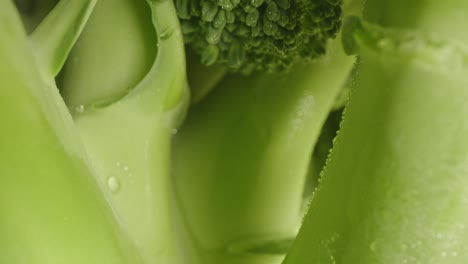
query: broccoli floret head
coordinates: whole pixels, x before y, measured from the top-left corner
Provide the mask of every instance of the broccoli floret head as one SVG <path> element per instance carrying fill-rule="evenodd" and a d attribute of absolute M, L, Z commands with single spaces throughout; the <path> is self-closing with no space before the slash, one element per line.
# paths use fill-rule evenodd
<path fill-rule="evenodd" d="M 341 22 L 341 0 L 176 0 L 176 5 L 186 43 L 193 49 L 201 55 L 202 64 L 210 65 L 216 63 L 225 65 L 233 71 L 248 73 L 256 70 L 269 71 L 286 68 L 298 59 L 314 59 L 325 53 L 327 40 L 335 36 Z"/>

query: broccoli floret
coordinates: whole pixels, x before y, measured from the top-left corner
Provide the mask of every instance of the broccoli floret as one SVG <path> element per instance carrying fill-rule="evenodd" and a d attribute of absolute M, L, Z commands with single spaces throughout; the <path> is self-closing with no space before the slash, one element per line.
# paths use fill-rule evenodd
<path fill-rule="evenodd" d="M 186 44 L 199 53 L 203 64 L 209 65 L 217 63 L 225 65 L 232 71 L 247 73 L 257 70 L 271 71 L 286 68 L 298 59 L 314 59 L 325 53 L 327 40 L 334 37 L 341 24 L 341 0 L 235 0 L 175 0 L 179 18 L 180 18 Z"/>

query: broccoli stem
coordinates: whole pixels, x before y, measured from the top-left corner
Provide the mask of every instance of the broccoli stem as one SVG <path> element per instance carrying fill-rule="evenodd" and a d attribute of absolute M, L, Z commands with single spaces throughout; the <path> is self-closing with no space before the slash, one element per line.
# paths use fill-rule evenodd
<path fill-rule="evenodd" d="M 75 43 L 90 15 L 96 3 L 96 0 L 62 0 L 57 5 L 44 19 L 32 33 L 30 39 L 36 51 L 36 55 L 42 65 L 41 68 L 47 76 L 56 76 L 62 67 L 71 49 Z"/>
<path fill-rule="evenodd" d="M 140 83 L 152 66 L 157 52 L 157 38 L 151 20 L 151 13 L 146 2 L 141 0 L 136 1 L 120 0 L 99 0 L 88 22 L 77 43 L 74 47 L 61 74 L 60 85 L 61 93 L 71 112 L 75 112 L 83 107 L 87 109 L 101 105 L 107 105 L 117 101 L 125 96 Z"/>
<path fill-rule="evenodd" d="M 20 15 L 27 34 L 30 34 L 53 8 L 59 0 L 13 0 L 16 6 Z"/>
<path fill-rule="evenodd" d="M 101 1 L 102 5 L 92 17 L 97 24 L 91 23 L 85 30 L 84 44 L 72 53 L 78 59 L 68 71 L 63 80 L 67 103 L 85 105 L 74 112 L 74 120 L 97 172 L 97 179 L 116 216 L 137 247 L 145 263 L 178 263 L 184 254 L 177 251 L 173 214 L 171 206 L 170 157 L 171 138 L 185 114 L 189 101 L 185 72 L 185 58 L 183 42 L 176 13 L 172 1 L 168 0 L 149 1 L 145 8 L 133 0 Z M 96 47 L 108 48 L 126 36 L 122 36 L 126 31 L 112 31 L 96 22 L 107 19 L 117 19 L 123 25 L 132 25 L 126 30 L 138 32 L 147 31 L 146 21 L 154 25 L 152 34 L 131 40 L 126 40 L 117 47 L 122 53 L 113 52 L 100 54 L 103 61 L 96 66 L 91 55 L 97 52 Z M 132 88 L 132 80 L 123 85 L 114 83 L 127 68 L 130 76 L 135 68 L 145 71 L 135 73 L 145 77 Z M 137 58 L 126 61 L 131 54 L 146 55 L 153 59 L 151 69 L 138 68 L 141 61 Z M 84 72 L 100 72 L 104 67 L 110 70 L 100 78 L 86 79 L 78 85 L 74 82 L 75 78 L 82 78 Z M 114 16 L 116 11 L 135 12 L 126 16 Z M 105 94 L 89 88 L 98 88 L 100 84 L 106 88 Z M 152 50 L 147 53 L 147 45 L 153 41 L 152 36 L 157 36 L 157 40 L 152 43 Z M 112 72 L 115 62 L 120 64 L 121 70 Z M 102 33 L 107 38 L 91 38 Z M 153 50 L 157 50 L 157 55 L 153 56 Z M 114 94 L 122 95 L 115 99 Z"/>
<path fill-rule="evenodd" d="M 187 54 L 187 76 L 190 88 L 191 94 L 191 104 L 197 104 L 207 96 L 220 82 L 225 76 L 227 72 L 227 68 L 221 65 L 216 65 L 206 66 L 200 62 L 200 56 L 193 51 L 188 47 L 186 48 Z"/>
<path fill-rule="evenodd" d="M 307 168 L 312 150 L 326 117 L 354 62 L 354 57 L 344 55 L 339 40 L 331 44 L 329 55 L 317 62 L 297 65 L 287 73 L 258 73 L 250 77 L 234 75 L 226 77 L 214 91 L 192 109 L 188 118 L 177 134 L 174 144 L 173 172 L 176 186 L 176 194 L 186 226 L 197 255 L 192 257 L 203 263 L 280 263 L 290 241 L 294 238 L 302 215 L 302 196 Z"/>
<path fill-rule="evenodd" d="M 287 73 L 257 73 L 251 76 L 228 75 L 205 99 L 192 108 L 188 117 L 175 139 L 173 161 L 176 196 L 185 227 L 185 232 L 190 239 L 185 244 L 188 257 L 200 263 L 280 263 L 290 243 L 295 236 L 302 216 L 303 193 L 308 163 L 321 128 L 355 61 L 353 57 L 344 55 L 339 39 L 330 43 L 327 57 L 312 63 L 298 64 Z M 359 13 L 362 8 L 362 1 L 348 1 L 345 8 L 347 14 Z"/>
<path fill-rule="evenodd" d="M 2 124 L 0 135 L 0 185 L 2 189 L 0 195 L 0 263 L 35 263 L 39 264 L 60 263 L 78 264 L 83 263 L 141 263 L 137 254 L 114 220 L 111 211 L 92 178 L 93 171 L 90 167 L 85 155 L 77 134 L 73 129 L 71 118 L 53 83 L 44 77 L 33 53 L 16 10 L 11 1 L 0 1 L 0 75 L 0 117 Z"/>
<path fill-rule="evenodd" d="M 321 130 L 319 138 L 317 139 L 308 169 L 306 181 L 303 194 L 304 198 L 304 214 L 307 210 L 307 207 L 314 192 L 318 185 L 318 181 L 320 180 L 320 175 L 325 165 L 329 155 L 330 151 L 333 146 L 333 141 L 338 131 L 342 116 L 343 109 L 339 109 L 331 112 Z"/>
<path fill-rule="evenodd" d="M 359 26 L 351 35 L 360 51 L 360 63 L 355 77 L 353 90 L 335 146 L 300 232 L 284 263 L 290 264 L 315 263 L 461 263 L 468 261 L 467 242 L 466 217 L 468 213 L 467 201 L 468 127 L 466 120 L 468 113 L 468 92 L 465 88 L 468 84 L 465 48 L 467 36 L 459 25 L 468 25 L 468 2 L 462 1 L 369 1 L 366 16 L 372 21 L 393 29 Z"/>

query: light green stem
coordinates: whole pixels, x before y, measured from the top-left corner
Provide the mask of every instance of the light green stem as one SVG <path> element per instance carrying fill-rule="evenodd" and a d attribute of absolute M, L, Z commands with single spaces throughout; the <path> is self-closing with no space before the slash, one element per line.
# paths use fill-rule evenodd
<path fill-rule="evenodd" d="M 191 94 L 191 103 L 196 104 L 205 98 L 221 81 L 225 76 L 227 72 L 227 68 L 221 65 L 216 65 L 206 66 L 200 62 L 201 59 L 199 55 L 187 48 L 187 68 L 188 80 L 190 88 Z"/>
<path fill-rule="evenodd" d="M 188 232 L 191 234 L 198 256 L 192 257 L 202 263 L 280 263 L 289 243 L 295 236 L 302 214 L 301 205 L 306 172 L 312 150 L 326 117 L 354 62 L 354 58 L 344 54 L 338 41 L 331 44 L 329 56 L 320 61 L 305 65 L 298 65 L 288 73 L 270 74 L 258 73 L 251 77 L 239 76 L 230 76 L 221 81 L 220 86 L 194 107 L 175 139 L 174 150 L 174 173 L 177 195 Z"/>
<path fill-rule="evenodd" d="M 41 68 L 47 76 L 56 76 L 63 65 L 70 51 L 82 30 L 92 11 L 97 0 L 61 0 L 56 6 L 45 18 L 34 31 L 30 37 L 33 46 L 36 51 L 36 54 L 42 66 Z"/>
<path fill-rule="evenodd" d="M 72 264 L 93 263 L 102 263 L 129 264 L 140 263 L 137 255 L 114 220 L 111 212 L 94 181 L 78 137 L 72 126 L 72 121 L 54 85 L 48 80 L 44 80 L 27 39 L 18 15 L 11 1 L 0 1 L 0 119 L 2 123 L 0 134 L 0 185 L 2 189 L 0 193 L 0 263 L 34 264 L 67 263 Z"/>
<path fill-rule="evenodd" d="M 376 1 L 369 1 L 367 15 L 371 20 L 394 29 L 381 29 L 377 27 L 359 26 L 351 35 L 360 51 L 360 64 L 354 80 L 353 92 L 333 151 L 298 237 L 285 260 L 284 264 L 321 263 L 365 264 L 386 263 L 463 263 L 468 261 L 466 220 L 468 213 L 467 199 L 468 143 L 468 104 L 467 52 L 464 48 L 466 36 L 459 25 L 468 25 L 468 3 L 464 1 Z M 460 32 L 453 34 L 456 27 Z"/>
<path fill-rule="evenodd" d="M 171 136 L 184 116 L 189 102 L 185 71 L 185 57 L 182 37 L 173 3 L 169 0 L 148 1 L 149 5 L 142 6 L 133 0 L 122 0 L 118 1 L 103 1 L 91 18 L 94 22 L 85 30 L 83 39 L 84 45 L 73 52 L 73 57 L 80 58 L 77 62 L 72 62 L 71 68 L 77 71 L 77 77 L 69 67 L 63 81 L 67 102 L 85 105 L 80 109 L 76 109 L 74 116 L 75 124 L 78 128 L 92 162 L 98 173 L 97 179 L 122 226 L 129 234 L 142 256 L 145 263 L 178 263 L 184 254 L 177 251 L 173 214 L 171 206 L 171 187 L 169 179 Z M 122 31 L 111 31 L 102 24 L 103 20 L 116 18 L 118 23 L 133 25 L 135 32 L 144 32 L 148 26 L 144 22 L 153 22 L 154 26 L 152 34 L 120 43 L 114 52 L 105 51 L 100 55 L 105 60 L 95 65 L 90 53 L 99 52 L 100 48 L 110 49 L 115 41 L 123 40 Z M 122 70 L 128 69 L 129 80 L 133 78 L 132 74 L 145 76 L 138 84 L 132 87 L 132 80 L 121 85 L 111 86 L 120 77 L 121 71 L 112 71 L 114 63 L 118 63 Z M 140 63 L 139 58 L 127 60 L 128 55 L 134 54 L 150 56 L 153 61 L 150 71 L 135 65 Z M 99 71 L 103 68 L 110 70 L 100 78 L 83 79 L 77 85 L 74 78 L 81 78 L 85 72 Z M 137 12 L 120 17 L 114 16 L 113 12 L 128 11 Z M 91 39 L 91 35 L 104 33 L 106 38 Z M 101 83 L 107 90 L 103 92 L 96 90 Z M 135 73 L 134 66 L 145 71 Z M 148 45 L 152 45 L 152 51 L 146 53 Z M 157 41 L 153 41 L 152 37 L 157 35 Z M 105 56 L 112 56 L 108 62 Z M 128 49 L 121 49 L 125 44 Z M 157 56 L 153 56 L 157 49 Z"/>
<path fill-rule="evenodd" d="M 53 8 L 57 4 L 59 0 L 13 0 L 16 6 L 20 15 L 27 33 L 30 34 Z"/>
<path fill-rule="evenodd" d="M 129 1 L 125 0 L 99 0 L 85 28 L 73 49 L 62 72 L 59 84 L 62 94 L 71 112 L 80 112 L 82 107 L 86 109 L 96 106 L 108 105 L 117 101 L 125 96 L 140 83 L 152 66 L 157 52 L 157 37 L 151 19 L 151 13 L 146 2 L 142 0 Z"/>
<path fill-rule="evenodd" d="M 176 193 L 186 233 L 191 240 L 186 242 L 188 258 L 197 263 L 269 264 L 280 263 L 299 226 L 303 210 L 303 195 L 306 173 L 312 151 L 324 122 L 355 61 L 354 57 L 345 55 L 338 39 L 330 43 L 327 57 L 310 64 L 298 64 L 288 73 L 265 74 L 257 73 L 252 76 L 228 76 L 220 82 L 219 86 L 191 110 L 187 119 L 175 139 L 173 164 Z M 353 14 L 361 10 L 362 4 L 352 5 L 348 2 L 345 8 L 347 13 Z"/>

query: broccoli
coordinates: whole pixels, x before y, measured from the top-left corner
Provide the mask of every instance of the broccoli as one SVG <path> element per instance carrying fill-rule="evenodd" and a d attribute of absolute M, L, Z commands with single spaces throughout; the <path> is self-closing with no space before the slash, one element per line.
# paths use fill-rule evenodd
<path fill-rule="evenodd" d="M 340 1 L 316 0 L 311 1 L 293 0 L 201 0 L 175 0 L 178 15 L 180 19 L 185 42 L 201 56 L 201 61 L 206 65 L 211 65 L 215 63 L 226 65 L 232 71 L 247 73 L 254 71 L 272 71 L 287 68 L 299 59 L 313 59 L 325 54 L 327 40 L 334 37 L 340 26 L 341 10 Z"/>
<path fill-rule="evenodd" d="M 341 24 L 342 14 L 342 6 L 341 1 L 316 0 L 310 1 L 295 0 L 267 1 L 262 0 L 242 1 L 237 0 L 203 1 L 180 0 L 175 1 L 184 36 L 184 40 L 188 47 L 188 77 L 191 88 L 193 105 L 203 99 L 209 92 L 215 88 L 227 72 L 241 73 L 247 75 L 256 72 L 279 72 L 288 70 L 295 64 L 307 61 L 313 61 L 325 55 L 328 41 L 334 38 Z"/>
<path fill-rule="evenodd" d="M 468 5 L 465 0 L 342 0 L 218 0 L 6 0 L 0 2 L 0 187 L 0 263 L 116 263 L 290 264 L 313 263 L 464 263 L 468 258 L 466 247 L 466 176 L 468 160 L 467 83 L 466 67 L 468 35 L 463 31 L 468 22 Z"/>
<path fill-rule="evenodd" d="M 364 19 L 350 17 L 345 21 L 343 31 L 344 48 L 351 54 L 358 53 L 360 58 L 352 86 L 352 91 L 339 133 L 326 166 L 322 173 L 322 179 L 312 201 L 298 236 L 284 263 L 289 264 L 320 263 L 464 263 L 467 259 L 467 232 L 465 227 L 468 211 L 466 200 L 468 155 L 468 125 L 467 121 L 468 77 L 466 73 L 466 54 L 467 35 L 459 25 L 468 25 L 468 3 L 464 1 L 404 1 L 368 0 Z"/>
<path fill-rule="evenodd" d="M 66 107 L 55 85 L 54 74 L 60 66 L 82 28 L 96 1 L 77 1 L 72 0 L 61 2 L 28 38 L 17 13 L 11 1 L 0 1 L 0 117 L 2 124 L 0 135 L 0 184 L 3 189 L 0 193 L 0 263 L 77 263 L 140 263 L 138 254 L 125 238 L 109 207 L 93 179 L 93 171 Z"/>
<path fill-rule="evenodd" d="M 73 115 L 75 127 L 79 132 L 96 172 L 96 179 L 128 237 L 138 250 L 145 263 L 177 263 L 180 256 L 176 250 L 175 222 L 172 216 L 169 162 L 171 138 L 184 116 L 188 105 L 188 89 L 185 75 L 185 60 L 182 36 L 173 3 L 168 1 L 100 0 L 69 58 L 69 62 L 64 69 L 61 76 L 61 89 L 64 100 Z M 109 32 L 108 23 L 120 29 Z M 132 41 L 126 41 L 130 37 Z"/>
<path fill-rule="evenodd" d="M 1 155 L 4 159 L 0 168 L 3 187 L 13 190 L 1 197 L 3 215 L 8 217 L 2 221 L 2 234 L 0 254 L 0 263 L 177 263 L 181 256 L 176 252 L 174 222 L 171 216 L 169 175 L 168 166 L 170 138 L 185 114 L 188 99 L 183 42 L 174 6 L 171 1 L 157 1 L 139 2 L 123 0 L 115 1 L 70 0 L 61 0 L 38 25 L 30 24 L 34 29 L 27 38 L 11 1 L 2 2 L 0 10 L 2 55 L 1 70 L 2 88 L 11 85 L 2 97 L 2 119 L 8 120 L 1 137 Z M 21 231 L 25 226 L 42 231 L 35 240 Z M 107 21 L 122 27 L 115 31 L 109 31 Z M 26 186 L 35 195 L 23 195 L 22 186 Z M 25 144 L 14 156 L 8 154 L 21 144 Z M 33 152 L 27 153 L 31 146 L 30 139 L 36 142 Z M 21 115 L 15 119 L 7 116 L 16 111 Z M 53 79 L 59 74 L 58 81 L 61 95 Z M 27 133 L 19 129 L 29 131 L 26 126 L 28 119 L 32 129 Z M 33 53 L 34 57 L 19 56 L 23 53 Z M 132 41 L 126 42 L 127 34 L 132 34 Z M 46 182 L 37 185 L 40 176 Z M 39 118 L 29 116 L 36 111 Z M 29 71 L 20 69 L 24 63 Z M 11 69 L 7 66 L 11 63 L 16 66 Z M 22 169 L 20 163 L 30 167 Z M 27 99 L 32 105 L 26 108 Z M 10 201 L 22 201 L 18 205 Z M 113 47 L 113 52 L 105 53 Z"/>
<path fill-rule="evenodd" d="M 344 54 L 339 38 L 323 42 L 329 52 L 313 60 L 307 57 L 298 60 L 287 70 L 252 72 L 249 76 L 244 73 L 227 75 L 210 94 L 193 106 L 174 139 L 173 150 L 173 175 L 177 201 L 183 213 L 186 232 L 190 238 L 187 248 L 194 247 L 192 258 L 204 263 L 240 262 L 280 263 L 296 233 L 301 221 L 304 201 L 303 197 L 307 168 L 321 129 L 346 81 L 355 61 L 354 57 Z M 362 5 L 360 1 L 344 3 L 343 14 L 359 14 Z"/>

